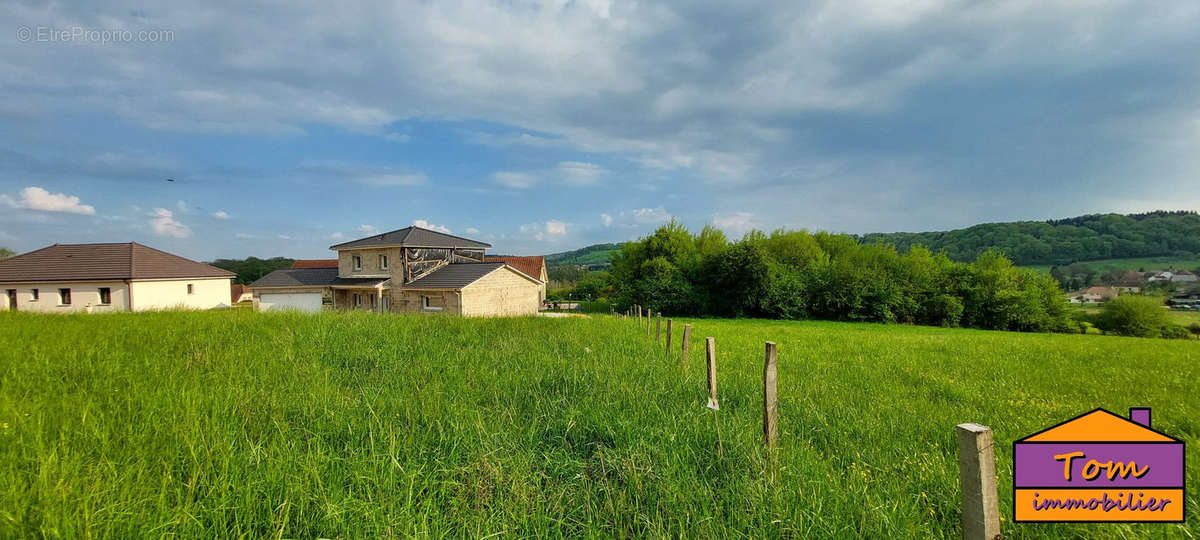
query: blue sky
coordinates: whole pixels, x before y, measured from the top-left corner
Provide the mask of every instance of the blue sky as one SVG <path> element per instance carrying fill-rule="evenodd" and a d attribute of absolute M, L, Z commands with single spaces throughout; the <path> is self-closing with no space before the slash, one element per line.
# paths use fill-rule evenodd
<path fill-rule="evenodd" d="M 238 2 L 90 2 L 87 6 L 17 1 L 0 6 L 9 37 L 0 39 L 0 244 L 22 252 L 56 242 L 136 241 L 198 259 L 253 256 L 328 257 L 333 243 L 416 223 L 493 243 L 495 253 L 538 254 L 639 237 L 673 216 L 692 228 L 712 223 L 736 237 L 751 228 L 799 227 L 847 232 L 949 229 L 983 222 L 1200 207 L 1200 2 L 863 0 L 758 2 L 472 1 L 431 2 L 288 2 L 253 6 Z"/>

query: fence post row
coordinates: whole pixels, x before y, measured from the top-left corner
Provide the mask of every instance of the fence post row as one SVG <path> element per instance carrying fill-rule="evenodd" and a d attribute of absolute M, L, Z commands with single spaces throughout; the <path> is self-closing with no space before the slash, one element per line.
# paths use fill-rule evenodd
<path fill-rule="evenodd" d="M 960 480 L 962 495 L 962 515 L 963 535 L 965 540 L 990 540 L 1001 538 L 993 446 L 993 435 L 989 427 L 973 423 L 964 423 L 956 426 L 959 456 Z"/>
<path fill-rule="evenodd" d="M 778 433 L 777 386 L 777 372 L 776 365 L 777 361 L 776 344 L 772 342 L 765 342 L 764 376 L 764 415 L 763 419 L 764 441 L 768 449 L 774 449 L 777 443 Z"/>

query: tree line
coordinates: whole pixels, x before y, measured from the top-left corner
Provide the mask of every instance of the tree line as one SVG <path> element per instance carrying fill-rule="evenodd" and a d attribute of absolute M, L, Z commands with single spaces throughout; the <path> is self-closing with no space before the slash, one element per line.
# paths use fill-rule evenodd
<path fill-rule="evenodd" d="M 1017 265 L 1064 265 L 1079 261 L 1119 258 L 1167 256 L 1187 256 L 1200 254 L 1200 215 L 1193 211 L 1158 211 L 1140 214 L 1096 214 L 1058 220 L 983 224 L 953 231 L 910 233 L 873 233 L 857 237 L 862 243 L 871 244 L 881 242 L 895 245 L 902 253 L 919 244 L 956 261 L 971 261 L 989 249 L 1001 250 Z"/>
<path fill-rule="evenodd" d="M 997 250 L 986 250 L 969 262 L 960 262 L 916 244 L 901 254 L 894 245 L 881 242 L 862 244 L 856 236 L 799 230 L 753 231 L 737 241 L 729 241 L 721 230 L 708 226 L 695 235 L 674 220 L 639 241 L 626 243 L 613 257 L 606 293 L 622 308 L 635 303 L 670 314 L 791 319 L 813 318 L 846 321 L 888 322 L 1023 331 L 1072 331 L 1076 328 L 1057 282 L 1046 274 L 1017 267 Z"/>
<path fill-rule="evenodd" d="M 275 257 L 267 259 L 262 259 L 255 257 L 249 257 L 245 259 L 217 259 L 206 264 L 227 270 L 236 274 L 235 283 L 248 285 L 275 270 L 291 268 L 294 259 L 282 257 Z"/>

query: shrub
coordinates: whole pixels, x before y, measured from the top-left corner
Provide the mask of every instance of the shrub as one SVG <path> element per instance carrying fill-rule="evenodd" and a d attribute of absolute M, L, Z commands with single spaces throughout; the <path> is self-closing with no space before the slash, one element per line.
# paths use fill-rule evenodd
<path fill-rule="evenodd" d="M 1095 323 L 1102 330 L 1120 335 L 1143 337 L 1162 337 L 1166 328 L 1173 326 L 1160 298 L 1149 296 L 1124 295 L 1106 303 Z"/>
<path fill-rule="evenodd" d="M 1200 322 L 1192 322 L 1187 328 L 1190 333 L 1194 335 L 1200 336 Z"/>

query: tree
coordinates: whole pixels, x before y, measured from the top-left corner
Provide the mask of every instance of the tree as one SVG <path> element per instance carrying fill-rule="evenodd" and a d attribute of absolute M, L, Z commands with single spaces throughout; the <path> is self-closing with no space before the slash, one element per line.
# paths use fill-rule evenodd
<path fill-rule="evenodd" d="M 1143 337 L 1162 337 L 1165 329 L 1173 324 L 1163 305 L 1162 299 L 1154 296 L 1124 295 L 1106 303 L 1098 317 L 1096 324 L 1101 330 L 1119 335 Z"/>
<path fill-rule="evenodd" d="M 0 259 L 5 259 L 16 255 L 15 252 L 5 247 L 0 247 Z"/>

